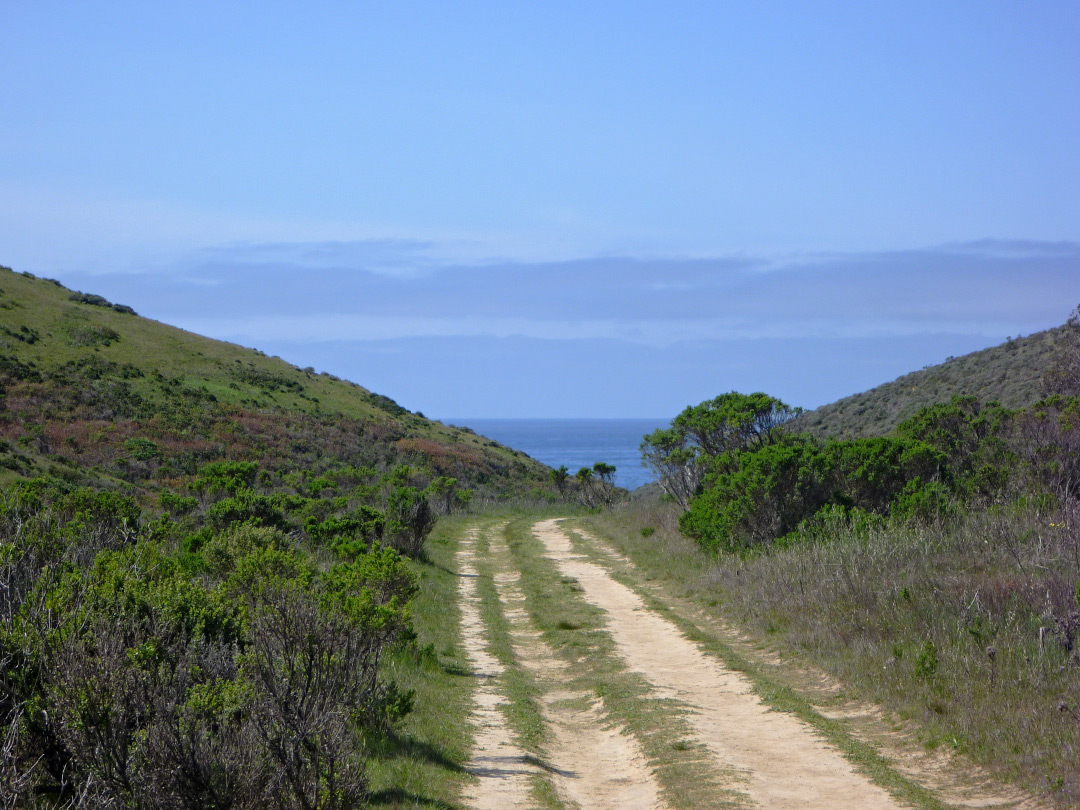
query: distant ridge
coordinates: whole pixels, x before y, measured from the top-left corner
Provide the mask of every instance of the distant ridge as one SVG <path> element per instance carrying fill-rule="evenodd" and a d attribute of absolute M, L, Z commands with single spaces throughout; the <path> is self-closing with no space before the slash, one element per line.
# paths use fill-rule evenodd
<path fill-rule="evenodd" d="M 1042 375 L 1053 359 L 1062 326 L 1023 337 L 1010 339 L 1002 344 L 945 361 L 902 376 L 896 380 L 805 413 L 792 423 L 795 430 L 808 431 L 822 438 L 850 438 L 886 435 L 921 408 L 939 402 L 947 402 L 955 395 L 971 395 L 983 402 L 995 400 L 1007 407 L 1016 408 L 1030 404 L 1040 397 Z"/>

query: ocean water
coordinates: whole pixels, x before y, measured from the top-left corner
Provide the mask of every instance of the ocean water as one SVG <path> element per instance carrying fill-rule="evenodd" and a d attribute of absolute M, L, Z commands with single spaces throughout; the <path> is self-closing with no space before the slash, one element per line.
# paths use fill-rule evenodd
<path fill-rule="evenodd" d="M 565 465 L 572 475 L 584 466 L 591 467 L 600 461 L 616 466 L 614 478 L 616 485 L 632 490 L 655 479 L 650 470 L 642 465 L 639 446 L 644 435 L 669 426 L 670 419 L 480 419 L 460 418 L 441 420 L 447 424 L 466 426 L 480 434 L 522 452 L 554 468 Z"/>

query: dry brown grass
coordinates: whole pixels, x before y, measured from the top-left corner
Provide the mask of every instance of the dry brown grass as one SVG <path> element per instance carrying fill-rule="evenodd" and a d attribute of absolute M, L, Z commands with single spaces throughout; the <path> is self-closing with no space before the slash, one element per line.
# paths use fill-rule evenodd
<path fill-rule="evenodd" d="M 1080 807 L 1080 606 L 1076 602 L 1080 571 L 1080 507 L 1049 511 L 1026 506 L 975 513 L 951 523 L 926 527 L 890 526 L 860 532 L 841 524 L 832 527 L 829 542 L 805 543 L 746 558 L 733 555 L 712 559 L 676 532 L 676 509 L 656 501 L 632 506 L 588 521 L 649 573 L 776 648 L 794 652 L 840 679 L 852 694 L 875 701 L 899 719 L 913 719 L 926 746 L 946 746 L 965 753 L 1001 777 L 1048 796 L 1063 806 Z M 653 535 L 643 538 L 641 528 L 655 527 Z"/>

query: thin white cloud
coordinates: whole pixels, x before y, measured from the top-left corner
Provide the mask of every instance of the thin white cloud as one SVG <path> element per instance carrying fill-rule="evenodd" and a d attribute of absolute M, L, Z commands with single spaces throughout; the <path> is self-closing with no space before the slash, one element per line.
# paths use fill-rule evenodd
<path fill-rule="evenodd" d="M 938 334 L 1003 336 L 1033 331 L 1063 322 L 1080 291 L 1080 245 L 1065 243 L 984 243 L 911 251 L 759 258 L 744 256 L 692 260 L 606 257 L 560 262 L 448 263 L 446 246 L 439 241 L 395 238 L 326 242 L 237 244 L 208 248 L 189 254 L 173 273 L 81 278 L 70 285 L 98 291 L 160 319 L 211 335 L 255 343 L 271 340 L 348 342 L 415 337 L 525 337 L 549 340 L 609 339 L 659 347 L 681 342 L 761 338 L 854 338 Z"/>
<path fill-rule="evenodd" d="M 1012 325 L 1004 322 L 982 322 L 978 324 L 958 324 L 947 321 L 927 321 L 916 324 L 906 320 L 854 319 L 840 323 L 818 319 L 790 320 L 780 324 L 742 319 L 617 321 L 611 320 L 563 321 L 514 318 L 395 317 L 334 315 L 298 315 L 275 317 L 210 318 L 190 317 L 178 320 L 177 325 L 194 332 L 246 343 L 257 343 L 268 338 L 281 342 L 345 343 L 410 338 L 479 337 L 497 338 L 518 337 L 546 340 L 571 341 L 605 339 L 661 347 L 687 342 L 763 339 L 908 337 L 923 334 L 977 335 L 1007 333 Z"/>

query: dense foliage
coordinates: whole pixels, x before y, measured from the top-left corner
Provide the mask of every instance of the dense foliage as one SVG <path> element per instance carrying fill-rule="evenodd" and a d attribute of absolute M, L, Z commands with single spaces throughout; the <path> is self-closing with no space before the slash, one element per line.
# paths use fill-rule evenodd
<path fill-rule="evenodd" d="M 1062 330 L 1058 360 L 1046 375 L 1047 387 L 1065 389 L 1017 411 L 993 402 L 981 403 L 973 396 L 955 396 L 948 402 L 925 406 L 887 436 L 825 440 L 789 429 L 797 412 L 766 394 L 726 394 L 683 411 L 668 428 L 643 438 L 643 458 L 658 474 L 666 492 L 686 510 L 679 521 L 682 530 L 709 551 L 744 551 L 820 534 L 822 523 L 840 514 L 865 523 L 883 519 L 930 521 L 960 510 L 1008 502 L 1022 496 L 1044 496 L 1058 504 L 1080 496 L 1080 400 L 1070 388 L 1080 344 L 1080 320 L 1075 315 Z"/>
<path fill-rule="evenodd" d="M 160 493 L 160 509 L 149 512 L 127 496 L 38 479 L 16 483 L 0 497 L 0 797 L 6 806 L 260 807 L 341 808 L 357 806 L 364 796 L 366 743 L 409 707 L 409 698 L 380 677 L 379 660 L 396 640 L 409 633 L 409 602 L 416 584 L 405 554 L 419 554 L 436 517 L 460 502 L 455 480 L 442 478 L 419 487 L 414 469 L 399 466 L 383 476 L 370 468 L 339 467 L 311 481 L 295 476 L 291 485 L 254 462 L 217 462 L 204 465 L 185 486 Z"/>
<path fill-rule="evenodd" d="M 655 472 L 666 492 L 684 508 L 699 491 L 709 460 L 762 448 L 771 444 L 779 435 L 777 429 L 797 415 L 798 411 L 763 393 L 747 395 L 732 392 L 694 406 L 689 406 L 674 419 L 669 429 L 660 429 L 645 437 L 640 445 L 644 463 Z"/>
<path fill-rule="evenodd" d="M 970 397 L 955 397 L 951 402 L 925 408 L 887 437 L 820 441 L 811 435 L 777 431 L 771 440 L 755 448 L 701 456 L 694 460 L 701 482 L 681 520 L 682 529 L 709 550 L 749 549 L 783 539 L 789 541 L 813 534 L 823 519 L 839 510 L 865 519 L 932 520 L 968 506 L 998 504 L 1033 490 L 1057 498 L 1076 497 L 1080 483 L 1079 456 L 1080 399 L 1056 395 L 1020 411 L 1010 411 L 995 403 L 982 405 Z"/>

